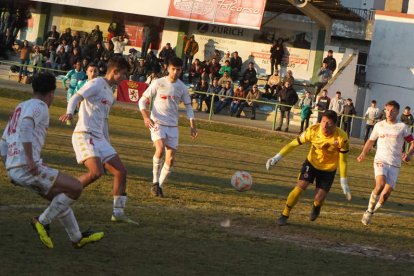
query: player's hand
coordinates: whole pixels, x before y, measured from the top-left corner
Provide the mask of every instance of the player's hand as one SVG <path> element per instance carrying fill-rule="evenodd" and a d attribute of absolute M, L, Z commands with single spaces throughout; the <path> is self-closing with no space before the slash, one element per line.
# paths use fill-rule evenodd
<path fill-rule="evenodd" d="M 360 162 L 362 162 L 364 160 L 365 156 L 366 155 L 362 153 L 357 157 L 357 161 Z"/>
<path fill-rule="evenodd" d="M 193 139 L 194 139 L 198 136 L 198 132 L 196 128 L 194 127 L 195 128 L 190 128 L 190 134 Z"/>
<path fill-rule="evenodd" d="M 280 154 L 277 154 L 277 155 L 267 160 L 266 165 L 266 169 L 269 171 L 270 170 L 272 166 L 276 165 L 281 159 L 282 158 Z"/>
<path fill-rule="evenodd" d="M 403 153 L 402 160 L 405 162 L 407 162 L 411 160 L 411 159 L 410 155 L 409 155 L 405 153 L 404 155 Z"/>
<path fill-rule="evenodd" d="M 60 121 L 62 122 L 71 121 L 73 119 L 73 115 L 71 114 L 64 114 L 65 115 L 61 115 L 59 118 Z"/>
<path fill-rule="evenodd" d="M 343 192 L 344 193 L 347 200 L 350 201 L 352 197 L 351 194 L 347 181 L 347 178 L 342 178 L 341 177 L 340 182 Z"/>
<path fill-rule="evenodd" d="M 154 121 L 153 120 L 149 118 L 145 118 L 144 121 L 145 126 L 150 129 L 152 129 L 155 125 Z"/>
<path fill-rule="evenodd" d="M 39 172 L 37 164 L 32 160 L 34 159 L 26 159 L 27 164 L 28 168 L 28 171 L 33 175 L 39 175 Z"/>

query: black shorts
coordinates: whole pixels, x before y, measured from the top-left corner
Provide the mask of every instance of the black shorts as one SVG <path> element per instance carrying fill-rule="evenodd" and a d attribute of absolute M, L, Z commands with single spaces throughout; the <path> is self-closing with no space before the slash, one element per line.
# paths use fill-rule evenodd
<path fill-rule="evenodd" d="M 300 180 L 306 181 L 310 183 L 313 183 L 316 177 L 316 187 L 321 189 L 327 192 L 329 192 L 330 189 L 333 183 L 335 177 L 336 171 L 324 171 L 317 169 L 307 160 L 303 163 L 303 165 L 300 174 L 298 178 Z"/>

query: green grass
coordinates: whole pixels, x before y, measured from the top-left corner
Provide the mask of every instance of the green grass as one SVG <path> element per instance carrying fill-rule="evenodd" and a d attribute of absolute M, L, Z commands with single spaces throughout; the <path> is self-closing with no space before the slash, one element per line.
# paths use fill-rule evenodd
<path fill-rule="evenodd" d="M 129 171 L 127 214 L 141 222 L 140 226 L 113 224 L 109 221 L 112 207 L 112 176 L 105 176 L 87 188 L 73 208 L 82 229 L 105 230 L 105 240 L 80 250 L 72 249 L 64 230 L 57 221 L 52 224 L 52 235 L 55 245 L 53 251 L 43 248 L 28 223 L 30 218 L 41 213 L 48 203 L 31 192 L 11 185 L 3 168 L 0 169 L 0 256 L 1 262 L 0 275 L 71 275 L 75 274 L 124 275 L 280 275 L 292 274 L 345 275 L 414 275 L 414 186 L 412 182 L 413 164 L 405 165 L 401 170 L 398 187 L 384 207 L 374 216 L 372 225 L 366 228 L 360 223 L 373 183 L 372 154 L 362 165 L 355 161 L 360 149 L 352 149 L 350 153 L 349 183 L 353 194 L 353 201 L 347 202 L 336 181 L 317 221 L 311 223 L 308 218 L 313 192 L 309 189 L 292 212 L 289 226 L 278 227 L 275 221 L 295 180 L 308 149 L 305 145 L 287 157 L 270 173 L 265 171 L 264 162 L 288 141 L 275 133 L 225 125 L 218 123 L 199 122 L 200 137 L 195 141 L 191 141 L 185 120 L 180 121 L 180 145 L 174 170 L 165 188 L 166 199 L 149 197 L 149 183 L 152 179 L 152 163 L 153 147 L 140 115 L 134 110 L 114 108 L 110 120 L 111 141 Z M 57 99 L 51 109 L 51 123 L 42 156 L 47 164 L 62 171 L 76 176 L 85 172 L 84 167 L 77 165 L 71 144 L 71 129 L 56 120 L 64 111 L 65 101 Z M 20 100 L 28 97 L 26 93 L 0 89 L 0 128 L 4 127 L 7 117 Z M 235 170 L 246 170 L 252 174 L 254 181 L 253 190 L 238 194 L 228 183 Z M 226 220 L 230 220 L 230 227 L 220 226 Z"/>

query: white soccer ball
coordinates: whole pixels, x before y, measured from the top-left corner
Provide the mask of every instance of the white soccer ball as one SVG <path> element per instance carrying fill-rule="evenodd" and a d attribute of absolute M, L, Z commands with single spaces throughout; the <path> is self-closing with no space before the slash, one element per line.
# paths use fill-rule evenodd
<path fill-rule="evenodd" d="M 253 181 L 252 177 L 248 172 L 244 171 L 236 171 L 232 177 L 231 180 L 231 184 L 237 191 L 241 192 L 246 191 L 250 189 L 253 183 Z"/>

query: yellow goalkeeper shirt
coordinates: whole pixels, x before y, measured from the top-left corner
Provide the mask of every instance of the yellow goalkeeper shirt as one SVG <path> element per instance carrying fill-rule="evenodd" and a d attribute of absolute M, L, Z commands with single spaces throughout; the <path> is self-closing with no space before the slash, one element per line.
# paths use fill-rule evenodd
<path fill-rule="evenodd" d="M 321 131 L 320 124 L 317 124 L 310 127 L 303 133 L 299 136 L 297 140 L 300 145 L 307 142 L 311 142 L 311 147 L 309 152 L 307 158 L 312 165 L 317 169 L 325 171 L 333 171 L 337 169 L 339 161 L 339 153 L 347 153 L 349 150 L 349 142 L 347 134 L 341 129 L 337 127 L 333 135 L 329 136 L 325 136 Z"/>

